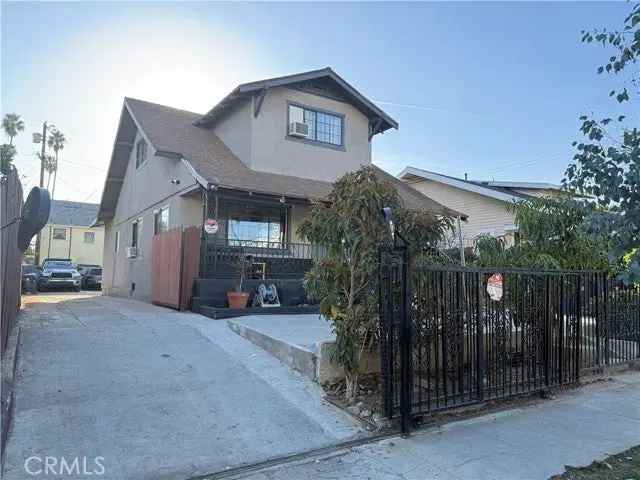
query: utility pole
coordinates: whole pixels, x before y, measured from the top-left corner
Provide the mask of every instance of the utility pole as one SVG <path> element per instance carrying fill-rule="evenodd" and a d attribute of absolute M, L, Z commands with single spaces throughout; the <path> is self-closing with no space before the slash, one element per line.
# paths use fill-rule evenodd
<path fill-rule="evenodd" d="M 44 188 L 44 166 L 46 141 L 47 129 L 47 123 L 46 120 L 43 124 L 43 130 L 41 142 L 40 166 L 40 182 L 39 184 L 40 188 Z"/>
<path fill-rule="evenodd" d="M 47 124 L 46 120 L 43 124 L 43 129 L 41 141 L 40 168 L 40 178 L 39 187 L 44 189 L 45 152 L 46 147 L 47 129 Z M 35 253 L 35 265 L 40 265 L 40 251 L 41 235 L 39 231 L 36 236 Z M 51 241 L 51 238 L 48 239 Z"/>

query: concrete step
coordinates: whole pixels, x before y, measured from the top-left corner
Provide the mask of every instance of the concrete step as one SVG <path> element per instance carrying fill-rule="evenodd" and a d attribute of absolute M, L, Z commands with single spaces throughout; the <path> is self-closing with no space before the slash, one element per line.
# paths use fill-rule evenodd
<path fill-rule="evenodd" d="M 236 320 L 228 320 L 227 325 L 236 333 L 262 348 L 269 353 L 305 376 L 315 381 L 318 380 L 317 366 L 318 362 L 317 347 L 306 348 L 264 331 Z"/>

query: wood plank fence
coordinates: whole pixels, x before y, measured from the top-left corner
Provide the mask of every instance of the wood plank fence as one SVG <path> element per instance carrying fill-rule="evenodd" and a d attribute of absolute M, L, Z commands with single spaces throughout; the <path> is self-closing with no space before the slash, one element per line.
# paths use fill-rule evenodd
<path fill-rule="evenodd" d="M 181 227 L 154 235 L 152 243 L 152 303 L 185 311 L 190 307 L 194 279 L 198 277 L 200 260 L 200 243 L 201 229 L 198 225 L 185 228 Z"/>
<path fill-rule="evenodd" d="M 1 351 L 3 355 L 10 331 L 13 327 L 20 308 L 21 292 L 21 275 L 22 253 L 17 246 L 17 236 L 23 204 L 23 191 L 17 170 L 13 168 L 7 175 L 0 175 L 0 319 Z"/>

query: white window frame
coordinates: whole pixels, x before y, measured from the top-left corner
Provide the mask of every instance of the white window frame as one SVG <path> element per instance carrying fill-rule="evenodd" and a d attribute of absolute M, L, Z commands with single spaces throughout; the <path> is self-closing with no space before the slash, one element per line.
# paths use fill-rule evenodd
<path fill-rule="evenodd" d="M 130 246 L 135 247 L 139 255 L 141 241 L 143 230 L 143 218 L 139 217 L 131 223 L 131 227 Z M 137 228 L 136 235 L 136 245 L 133 244 L 134 237 L 133 236 L 133 225 L 137 225 L 136 230 Z"/>
<path fill-rule="evenodd" d="M 154 235 L 168 231 L 170 228 L 170 205 L 166 205 L 158 209 L 153 211 L 153 221 Z M 160 231 L 158 227 L 159 225 L 159 219 L 163 212 L 166 212 L 167 214 L 166 230 Z"/>
<path fill-rule="evenodd" d="M 59 241 L 67 241 L 67 228 L 55 227 L 52 228 L 51 236 L 52 240 Z M 64 238 L 56 238 L 56 234 L 60 232 L 60 231 L 64 232 Z"/>
<path fill-rule="evenodd" d="M 83 232 L 83 243 L 88 244 L 95 244 L 96 237 L 96 233 L 93 231 L 87 231 Z M 91 241 L 87 241 L 87 235 L 90 234 L 92 240 Z"/>

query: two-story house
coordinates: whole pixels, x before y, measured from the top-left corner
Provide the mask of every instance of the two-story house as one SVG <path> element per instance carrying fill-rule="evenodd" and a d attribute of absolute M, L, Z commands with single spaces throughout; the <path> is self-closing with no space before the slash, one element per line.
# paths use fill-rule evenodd
<path fill-rule="evenodd" d="M 105 249 L 103 289 L 106 294 L 131 296 L 148 300 L 151 294 L 151 244 L 154 235 L 172 228 L 194 225 L 201 226 L 206 248 L 192 254 L 203 255 L 200 275 L 210 278 L 227 278 L 234 273 L 228 257 L 238 247 L 253 249 L 266 277 L 300 276 L 313 252 L 296 234 L 297 227 L 308 211 L 312 201 L 326 198 L 334 181 L 345 173 L 371 163 L 372 138 L 376 135 L 398 126 L 397 122 L 366 98 L 329 68 L 240 85 L 204 115 L 125 97 L 97 221 L 105 226 Z M 449 215 L 451 211 L 378 168 L 380 176 L 395 184 L 406 206 Z"/>

